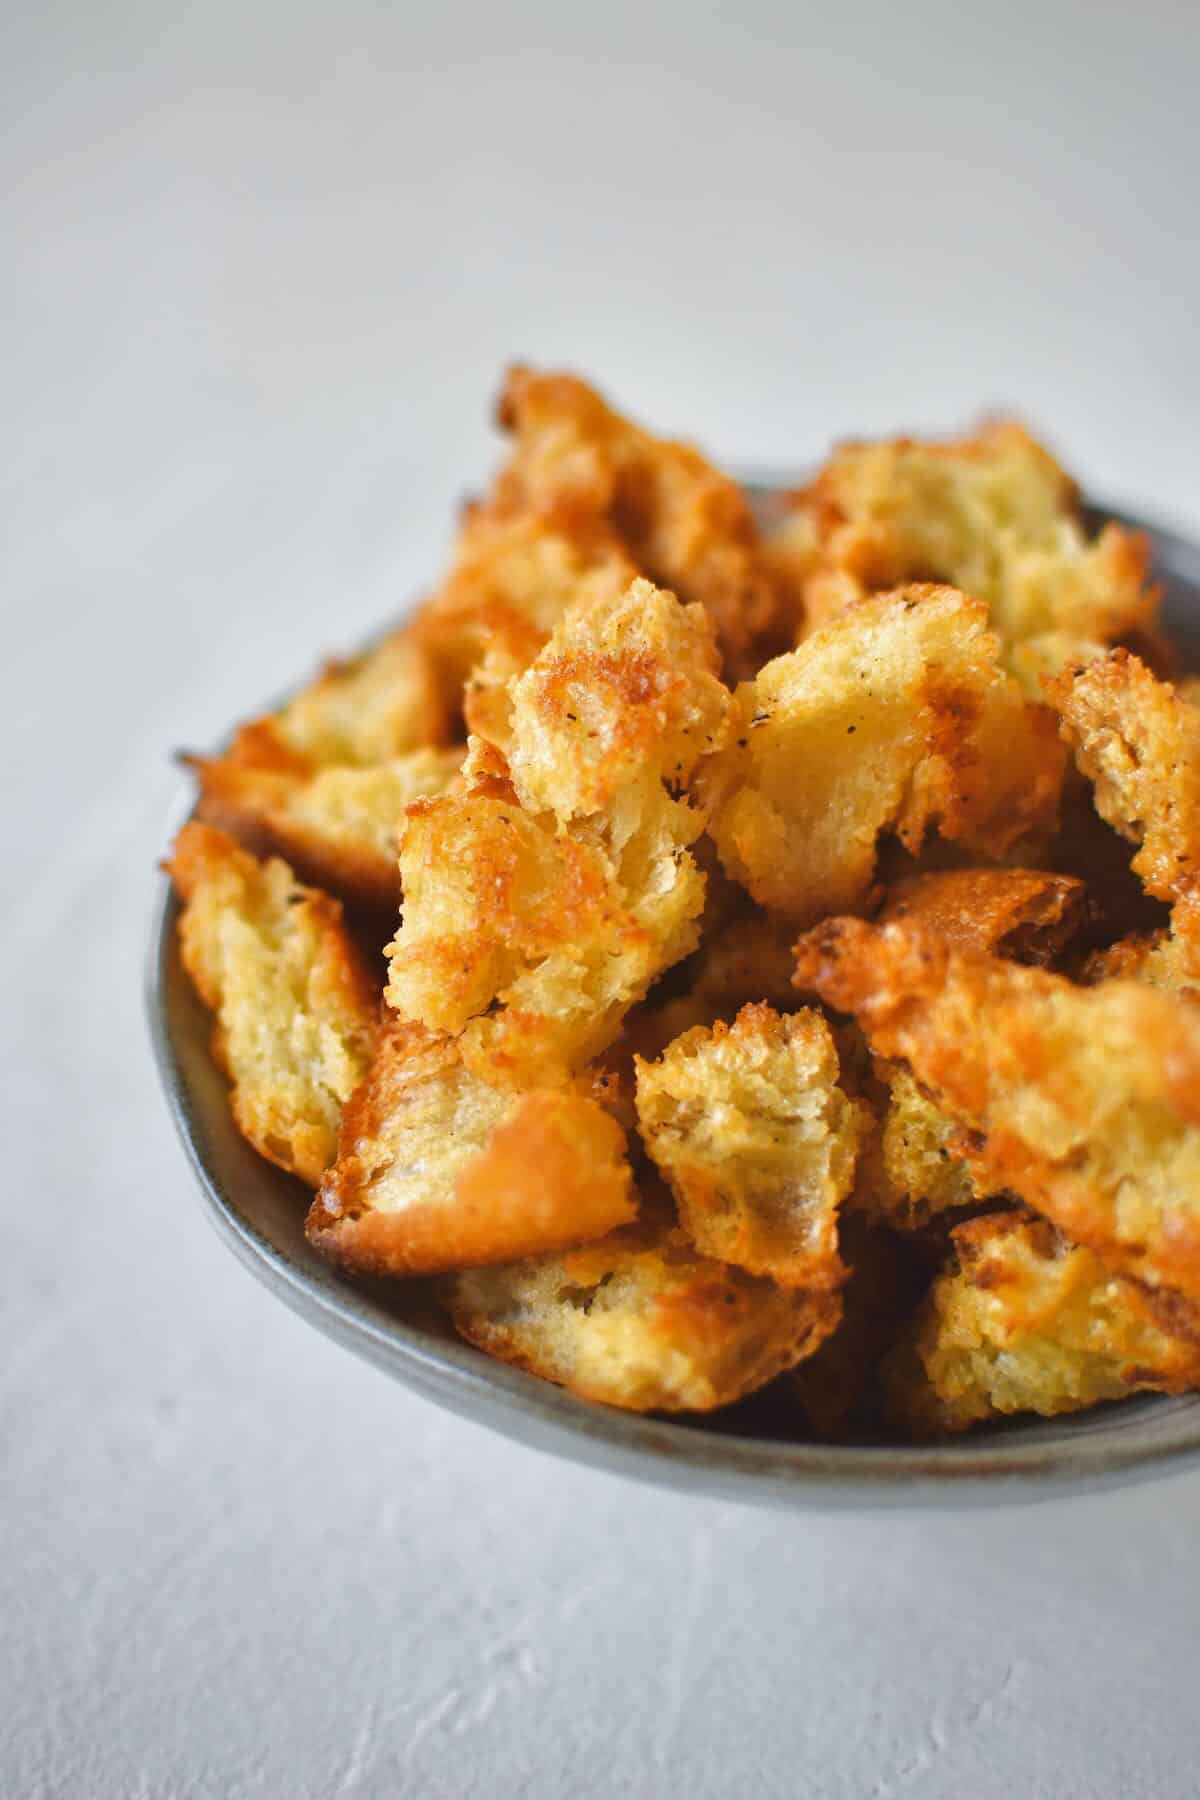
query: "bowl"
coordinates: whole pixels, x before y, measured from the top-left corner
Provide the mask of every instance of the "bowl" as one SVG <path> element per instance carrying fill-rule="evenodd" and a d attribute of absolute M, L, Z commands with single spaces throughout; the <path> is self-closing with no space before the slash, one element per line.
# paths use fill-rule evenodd
<path fill-rule="evenodd" d="M 261 1159 L 235 1131 L 225 1084 L 209 1057 L 210 1020 L 181 966 L 176 931 L 178 905 L 164 877 L 155 910 L 148 975 L 151 1031 L 167 1100 L 212 1221 L 231 1250 L 282 1301 L 325 1333 L 429 1400 L 528 1446 L 645 1481 L 709 1496 L 801 1510 L 1025 1502 L 1179 1470 L 1200 1456 L 1200 1396 L 1138 1398 L 1062 1419 L 1008 1424 L 930 1446 L 801 1443 L 776 1436 L 770 1415 L 749 1402 L 711 1420 L 638 1416 L 590 1402 L 486 1356 L 459 1339 L 431 1302 L 426 1284 L 355 1280 L 338 1273 L 310 1248 L 302 1232 L 309 1196 L 296 1180 Z M 1094 519 L 1112 518 L 1149 532 L 1168 625 L 1191 666 L 1200 666 L 1200 545 L 1114 509 L 1088 508 Z M 750 483 L 756 499 L 778 484 Z"/>

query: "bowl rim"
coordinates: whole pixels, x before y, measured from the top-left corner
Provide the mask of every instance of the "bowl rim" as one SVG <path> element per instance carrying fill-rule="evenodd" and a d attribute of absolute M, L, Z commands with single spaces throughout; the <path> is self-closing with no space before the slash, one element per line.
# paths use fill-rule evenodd
<path fill-rule="evenodd" d="M 934 1508 L 1027 1503 L 1187 1470 L 1200 1456 L 1200 1396 L 1133 1398 L 1111 1408 L 923 1445 L 828 1444 L 741 1436 L 655 1415 L 639 1415 L 591 1402 L 399 1316 L 386 1302 L 384 1284 L 356 1283 L 306 1249 L 280 1243 L 253 1223 L 224 1179 L 209 1136 L 211 1101 L 189 1075 L 186 1053 L 196 1028 L 199 1007 L 179 963 L 176 926 L 179 906 L 166 875 L 160 873 L 150 921 L 145 978 L 146 1007 L 155 1060 L 169 1109 L 213 1227 L 246 1268 L 299 1316 L 422 1396 L 464 1418 L 529 1447 L 660 1486 L 715 1498 L 804 1511 Z M 1157 564 L 1200 590 L 1200 546 L 1165 527 L 1092 503 L 1087 510 L 1150 533 Z M 182 795 L 167 815 L 167 843 L 195 808 Z M 263 1162 L 264 1178 L 294 1187 L 293 1178 Z M 759 493 L 786 485 L 757 476 L 746 488 Z M 222 1093 L 217 1130 L 234 1131 Z"/>

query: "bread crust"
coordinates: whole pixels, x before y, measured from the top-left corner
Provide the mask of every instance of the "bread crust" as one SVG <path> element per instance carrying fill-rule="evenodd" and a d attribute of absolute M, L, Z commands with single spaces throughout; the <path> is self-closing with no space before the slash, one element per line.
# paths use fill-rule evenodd
<path fill-rule="evenodd" d="M 960 1149 L 981 1191 L 1010 1190 L 1060 1226 L 1074 1241 L 1091 1247 L 1116 1271 L 1200 1301 L 1200 1016 L 1190 1001 L 1123 980 L 1084 989 L 1056 974 L 991 957 L 964 955 L 905 925 L 875 926 L 847 918 L 825 921 L 797 944 L 797 983 L 837 1010 L 854 1014 L 877 1055 L 906 1062 L 920 1085 L 961 1128 Z"/>
<path fill-rule="evenodd" d="M 755 662 L 779 622 L 781 599 L 769 561 L 764 555 L 751 509 L 740 488 L 688 445 L 656 438 L 613 411 L 595 390 L 573 376 L 514 366 L 507 374 L 497 406 L 497 420 L 512 439 L 512 454 L 496 485 L 496 499 L 503 507 L 532 509 L 551 518 L 602 523 L 615 532 L 640 571 L 687 603 L 700 603 L 712 622 L 728 665 L 737 673 Z"/>
<path fill-rule="evenodd" d="M 915 854 L 931 827 L 980 856 L 1000 856 L 1028 834 L 1054 827 L 1065 759 L 1049 711 L 1031 705 L 996 663 L 997 645 L 981 603 L 949 588 L 913 586 L 865 602 L 768 665 L 736 691 L 726 747 L 703 763 L 694 782 L 724 867 L 762 905 L 799 925 L 865 905 L 874 881 L 878 839 L 891 831 Z"/>
<path fill-rule="evenodd" d="M 379 997 L 344 923 L 340 904 L 329 895 L 299 884 L 285 862 L 257 860 L 226 834 L 197 821 L 182 829 L 167 867 L 183 903 L 178 927 L 183 964 L 215 1018 L 213 1054 L 232 1082 L 231 1106 L 238 1128 L 263 1155 L 315 1187 L 332 1155 L 340 1111 L 368 1067 L 377 1031 Z"/>
<path fill-rule="evenodd" d="M 877 591 L 915 580 L 946 582 L 974 594 L 989 607 L 991 623 L 1009 650 L 1035 638 L 1058 634 L 1060 661 L 1068 644 L 1108 643 L 1153 625 L 1158 596 L 1148 581 L 1149 547 L 1147 536 L 1110 523 L 1090 539 L 1079 516 L 1075 484 L 1053 457 L 1018 423 L 996 420 L 966 437 L 941 442 L 908 438 L 840 445 L 812 483 L 794 494 L 774 537 L 773 555 L 791 567 L 810 631 Z"/>
<path fill-rule="evenodd" d="M 730 1026 L 721 1022 L 684 1032 L 654 1064 L 635 1058 L 639 1126 L 645 1146 L 675 1194 L 682 1228 L 700 1252 L 793 1287 L 838 1287 L 846 1274 L 838 1254 L 838 1210 L 853 1186 L 858 1155 L 874 1121 L 867 1107 L 844 1093 L 834 1039 L 822 1016 L 809 1008 L 784 1018 L 764 1003 L 744 1007 Z"/>
<path fill-rule="evenodd" d="M 637 1411 L 709 1411 L 736 1401 L 812 1354 L 836 1327 L 841 1315 L 841 1300 L 834 1290 L 789 1290 L 698 1254 L 680 1230 L 652 1216 L 585 1249 L 480 1273 L 451 1276 L 442 1288 L 446 1304 L 459 1334 L 483 1350 L 589 1400 Z"/>
<path fill-rule="evenodd" d="M 989 1419 L 1025 1411 L 1051 1417 L 1144 1391 L 1179 1393 L 1200 1386 L 1200 1341 L 1193 1316 L 1186 1331 L 1173 1328 L 1152 1294 L 1138 1283 L 1114 1275 L 1092 1251 L 1070 1243 L 1046 1220 L 1012 1212 L 978 1217 L 953 1231 L 951 1260 L 887 1363 L 886 1381 L 891 1419 L 919 1437 L 957 1432 Z"/>
<path fill-rule="evenodd" d="M 584 1243 L 634 1219 L 636 1204 L 623 1133 L 610 1114 L 586 1093 L 570 1088 L 536 1090 L 520 1094 L 491 1086 L 466 1066 L 458 1041 L 413 1024 L 390 1020 L 368 1074 L 346 1105 L 336 1155 L 309 1213 L 305 1231 L 311 1244 L 342 1266 L 363 1273 L 406 1276 L 506 1261 Z"/>

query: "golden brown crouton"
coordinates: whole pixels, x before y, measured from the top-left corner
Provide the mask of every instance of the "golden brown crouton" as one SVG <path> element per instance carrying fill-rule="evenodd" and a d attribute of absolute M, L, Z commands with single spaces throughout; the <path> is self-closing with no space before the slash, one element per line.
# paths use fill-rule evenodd
<path fill-rule="evenodd" d="M 730 699 L 717 674 L 717 655 L 710 625 L 699 606 L 682 606 L 673 595 L 639 579 L 623 594 L 572 609 L 562 620 L 529 671 L 512 684 L 511 778 L 519 798 L 528 812 L 552 812 L 561 824 L 599 813 L 614 815 L 613 832 L 624 835 L 615 814 L 637 800 L 636 812 L 645 811 L 644 795 L 659 794 L 662 783 L 682 785 L 701 757 L 720 746 Z"/>
<path fill-rule="evenodd" d="M 407 627 L 356 659 L 333 663 L 275 714 L 240 728 L 230 749 L 218 758 L 186 757 L 202 784 L 201 817 L 240 838 L 255 854 L 283 854 L 302 875 L 352 900 L 392 905 L 400 892 L 395 837 L 402 806 L 419 794 L 439 791 L 452 778 L 463 751 L 444 750 L 450 715 L 431 659 Z"/>
<path fill-rule="evenodd" d="M 285 863 L 273 859 L 262 864 L 217 829 L 193 821 L 180 832 L 168 869 L 184 904 L 179 925 L 182 959 L 203 1000 L 216 1015 L 213 1054 L 233 1082 L 232 1109 L 238 1128 L 263 1155 L 315 1187 L 332 1155 L 341 1108 L 369 1066 L 379 1013 L 378 997 L 343 923 L 339 904 L 328 895 L 299 885 Z"/>
<path fill-rule="evenodd" d="M 702 605 L 715 627 L 726 658 L 738 673 L 753 666 L 753 650 L 774 625 L 778 602 L 774 581 L 761 547 L 751 510 L 739 487 L 688 446 L 657 439 L 612 411 L 595 391 L 573 377 L 515 367 L 509 373 L 498 406 L 499 422 L 513 437 L 512 458 L 496 484 L 496 503 L 517 510 L 528 508 L 557 520 L 602 522 L 616 533 L 641 571 L 686 601 Z"/>
<path fill-rule="evenodd" d="M 450 1278 L 444 1290 L 452 1321 L 463 1336 L 483 1350 L 590 1400 L 637 1411 L 666 1410 L 707 1411 L 740 1399 L 812 1353 L 837 1325 L 842 1303 L 834 1290 L 789 1290 L 699 1255 L 680 1231 L 649 1219 L 582 1249 Z"/>
<path fill-rule="evenodd" d="M 411 628 L 406 626 L 358 657 L 329 663 L 319 677 L 293 697 L 278 713 L 241 729 L 232 754 L 244 762 L 261 767 L 299 766 L 311 770 L 329 767 L 369 767 L 414 750 L 447 742 L 450 720 L 431 660 Z"/>
<path fill-rule="evenodd" d="M 336 766 L 311 771 L 290 766 L 268 768 L 241 761 L 235 756 L 193 761 L 202 789 L 202 817 L 237 836 L 258 853 L 280 853 L 305 877 L 348 899 L 379 906 L 397 905 L 400 897 L 398 838 L 405 807 L 416 799 L 445 791 L 456 779 L 465 751 L 458 746 L 447 749 L 422 748 L 370 767 Z"/>
<path fill-rule="evenodd" d="M 838 1208 L 852 1187 L 860 1147 L 872 1121 L 867 1107 L 847 1097 L 839 1083 L 839 1059 L 829 1028 L 820 1014 L 809 1009 L 784 1018 L 763 1003 L 742 1008 L 733 1024 L 689 1030 L 669 1047 L 660 1062 L 636 1061 L 637 1105 L 642 1141 L 675 1194 L 683 1230 L 701 1252 L 790 1286 L 836 1287 L 845 1274 L 838 1255 Z"/>
<path fill-rule="evenodd" d="M 1095 805 L 1102 817 L 1125 837 L 1140 846 L 1131 864 L 1149 893 L 1166 902 L 1178 902 L 1200 891 L 1200 710 L 1178 694 L 1170 683 L 1158 680 L 1134 654 L 1118 648 L 1099 661 L 1065 674 L 1048 686 L 1048 697 L 1061 714 L 1063 734 L 1072 746 L 1079 768 L 1093 784 Z"/>
<path fill-rule="evenodd" d="M 959 1126 L 923 1092 L 904 1064 L 878 1064 L 878 1074 L 888 1091 L 881 1129 L 863 1156 L 852 1200 L 852 1207 L 898 1230 L 907 1232 L 923 1230 L 935 1216 L 972 1204 L 981 1197 L 962 1158 Z"/>
<path fill-rule="evenodd" d="M 392 949 L 388 999 L 401 1015 L 445 1031 L 468 1030 L 468 1041 L 524 1081 L 531 1061 L 579 1069 L 612 1042 L 626 1013 L 660 972 L 695 949 L 705 881 L 687 847 L 700 834 L 701 817 L 662 785 L 665 771 L 683 780 L 697 756 L 719 738 L 728 697 L 710 672 L 711 642 L 701 613 L 639 581 L 619 601 L 599 601 L 563 620 L 525 678 L 514 684 L 512 782 L 499 753 L 475 748 L 463 773 L 463 792 L 410 806 L 401 839 L 402 921 Z M 498 999 L 501 1012 L 480 1017 Z"/>
<path fill-rule="evenodd" d="M 614 533 L 596 521 L 551 520 L 526 507 L 511 508 L 494 499 L 467 510 L 451 571 L 415 618 L 413 634 L 435 667 L 447 703 L 464 714 L 469 730 L 506 746 L 509 680 L 527 668 L 567 609 L 624 593 L 639 571 Z"/>
<path fill-rule="evenodd" d="M 1050 632 L 1109 643 L 1152 621 L 1156 596 L 1147 584 L 1148 544 L 1143 535 L 1109 523 L 1093 541 L 1078 516 L 1074 484 L 1043 448 L 1019 425 L 1000 421 L 958 441 L 853 443 L 839 447 L 814 482 L 794 499 L 795 520 L 781 543 L 791 549 L 811 627 L 833 617 L 872 592 L 912 580 L 948 582 L 987 603 L 993 627 L 1007 646 Z"/>
<path fill-rule="evenodd" d="M 991 957 L 964 956 L 902 925 L 871 926 L 854 919 L 837 919 L 816 928 L 797 945 L 797 984 L 838 1010 L 853 1013 L 879 1056 L 906 1060 L 919 1084 L 965 1131 L 968 1167 L 983 1192 L 1009 1189 L 1097 1252 L 1117 1271 L 1200 1299 L 1200 1014 L 1187 1000 L 1124 980 L 1084 989 L 1054 974 Z"/>
<path fill-rule="evenodd" d="M 728 873 L 748 887 L 756 900 L 801 925 L 864 903 L 872 884 L 879 835 L 891 830 L 914 852 L 931 826 L 980 855 L 998 855 L 1027 833 L 1053 822 L 1064 762 L 1050 713 L 1027 703 L 1016 684 L 996 667 L 996 644 L 981 604 L 951 589 L 913 587 L 865 603 L 765 667 L 735 694 L 727 747 L 698 770 L 695 788 L 710 811 L 709 829 Z"/>
<path fill-rule="evenodd" d="M 1044 680 L 1054 679 L 1069 669 L 1081 667 L 1105 655 L 1107 646 L 1094 639 L 1081 638 L 1071 632 L 1051 631 L 1006 646 L 1006 665 L 1032 701 L 1041 702 L 1045 699 Z"/>
<path fill-rule="evenodd" d="M 921 1436 L 960 1431 L 986 1419 L 1021 1412 L 1056 1415 L 1146 1390 L 1180 1392 L 1200 1385 L 1200 1339 L 1175 1327 L 1168 1311 L 1137 1283 L 1114 1275 L 1091 1250 L 1071 1244 L 1049 1223 L 1018 1212 L 978 1217 L 952 1232 L 954 1258 L 950 1269 L 935 1282 L 908 1335 L 889 1360 L 886 1375 L 890 1411 L 895 1421 Z"/>
<path fill-rule="evenodd" d="M 362 1272 L 402 1276 L 500 1262 L 587 1242 L 631 1221 L 636 1210 L 623 1132 L 597 1101 L 571 1089 L 540 1089 L 517 1095 L 491 1087 L 465 1066 L 458 1041 L 395 1019 L 386 1028 L 368 1075 L 345 1107 L 337 1152 L 310 1212 L 306 1228 L 311 1243 L 342 1265 Z"/>
<path fill-rule="evenodd" d="M 992 952 L 1020 962 L 1044 965 L 1056 961 L 1085 920 L 1086 892 L 1083 882 L 1065 875 L 1022 869 L 973 868 L 930 872 L 895 884 L 888 892 L 877 923 L 901 922 L 935 935 L 954 950 Z"/>

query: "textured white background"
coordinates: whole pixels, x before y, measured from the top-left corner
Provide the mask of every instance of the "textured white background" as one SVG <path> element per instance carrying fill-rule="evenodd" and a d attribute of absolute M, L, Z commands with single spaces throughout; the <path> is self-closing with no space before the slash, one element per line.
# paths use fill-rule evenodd
<path fill-rule="evenodd" d="M 558 1796 L 1183 1797 L 1197 1792 L 1200 1476 L 1008 1515 L 786 1518 L 660 1494 L 525 1453 L 422 1404 L 302 1326 L 248 1279 L 208 1231 L 152 1079 L 140 1009 L 140 954 L 176 746 L 212 743 L 229 722 L 401 604 L 436 569 L 455 499 L 487 469 L 486 403 L 510 355 L 581 365 L 656 425 L 687 429 L 732 462 L 804 464 L 835 433 L 957 423 L 990 405 L 1024 409 L 1095 486 L 1200 530 L 1196 72 L 1200 31 L 1192 4 L 723 6 L 171 6 L 6 7 L 0 100 L 5 192 L 2 727 L 5 1181 L 0 1602 L 0 1792 L 22 1796 Z"/>

